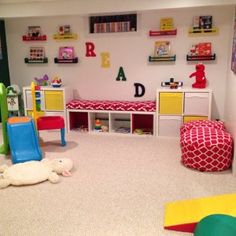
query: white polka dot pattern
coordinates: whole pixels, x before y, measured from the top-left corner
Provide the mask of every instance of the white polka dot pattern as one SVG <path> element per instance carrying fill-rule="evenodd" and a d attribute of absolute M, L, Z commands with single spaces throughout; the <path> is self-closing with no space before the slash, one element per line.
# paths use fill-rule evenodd
<path fill-rule="evenodd" d="M 230 168 L 232 162 L 232 158 L 233 140 L 230 134 L 224 130 L 217 129 L 209 127 L 197 127 L 186 131 L 186 132 L 182 133 L 180 142 L 182 154 L 181 159 L 183 164 L 187 167 L 199 170 L 200 171 L 207 171 L 211 172 L 216 171 L 221 171 Z"/>

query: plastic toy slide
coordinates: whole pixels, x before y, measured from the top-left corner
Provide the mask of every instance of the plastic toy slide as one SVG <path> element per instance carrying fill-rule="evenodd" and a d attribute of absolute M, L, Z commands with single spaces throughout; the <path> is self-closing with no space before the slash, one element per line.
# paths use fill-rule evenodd
<path fill-rule="evenodd" d="M 236 215 L 236 194 L 234 193 L 232 194 L 228 194 L 202 198 L 189 200 L 186 200 L 169 203 L 166 206 L 165 213 L 165 217 L 164 228 L 166 229 L 179 231 L 186 232 L 194 232 L 196 226 L 200 220 L 207 216 L 214 214 L 224 214 L 229 215 L 235 217 Z"/>
<path fill-rule="evenodd" d="M 8 115 L 7 100 L 6 89 L 3 83 L 0 83 L 0 110 L 2 126 L 2 130 L 3 142 L 0 146 L 0 154 L 7 154 L 9 150 L 8 142 L 7 131 L 7 127 L 6 122 L 7 124 Z"/>
<path fill-rule="evenodd" d="M 16 163 L 34 160 L 40 160 L 42 159 L 42 155 L 41 150 L 39 145 L 38 136 L 35 128 L 34 121 L 29 117 L 12 117 L 8 119 L 7 128 L 12 158 L 12 162 L 15 164 Z"/>

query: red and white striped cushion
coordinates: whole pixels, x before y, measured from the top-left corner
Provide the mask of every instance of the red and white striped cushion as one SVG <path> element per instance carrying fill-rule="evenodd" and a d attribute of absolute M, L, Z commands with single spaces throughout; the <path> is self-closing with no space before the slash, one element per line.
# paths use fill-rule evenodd
<path fill-rule="evenodd" d="M 221 171 L 227 169 L 231 166 L 232 162 L 232 154 L 233 142 L 232 138 L 230 134 L 224 130 L 218 130 L 214 128 L 204 127 L 200 127 L 196 128 L 193 128 L 185 132 L 181 135 L 181 139 L 180 141 L 182 154 L 181 158 L 183 164 L 187 167 L 195 169 L 202 171 Z"/>
<path fill-rule="evenodd" d="M 132 111 L 151 112 L 155 112 L 156 110 L 156 102 L 154 101 L 109 101 L 89 100 L 71 100 L 66 106 L 67 109 L 86 110 L 100 110 L 121 111 Z"/>

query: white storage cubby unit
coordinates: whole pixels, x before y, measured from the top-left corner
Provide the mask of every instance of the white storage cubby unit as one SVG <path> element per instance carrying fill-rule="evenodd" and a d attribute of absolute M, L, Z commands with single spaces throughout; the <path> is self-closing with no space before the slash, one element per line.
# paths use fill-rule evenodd
<path fill-rule="evenodd" d="M 40 89 L 40 106 L 42 113 L 42 115 L 52 116 L 56 115 L 57 116 L 61 116 L 65 119 L 65 124 L 67 123 L 66 116 L 66 103 L 73 99 L 73 95 L 71 90 L 69 87 L 65 87 L 63 86 L 58 88 L 54 88 L 50 86 L 41 86 Z M 29 87 L 23 87 L 23 92 L 24 108 L 25 116 L 31 116 L 32 110 L 32 97 L 31 88 Z"/>
<path fill-rule="evenodd" d="M 157 90 L 157 115 L 156 122 L 157 120 L 156 129 L 156 134 L 159 136 L 171 136 L 175 137 L 179 136 L 180 127 L 182 123 L 194 120 L 211 119 L 211 114 L 212 92 L 210 89 L 203 89 L 183 88 L 173 89 L 165 88 L 161 88 Z"/>
<path fill-rule="evenodd" d="M 143 130 L 142 134 L 155 135 L 156 128 L 155 125 L 156 125 L 155 112 L 118 111 L 89 110 L 79 110 L 67 109 L 67 115 L 68 125 L 67 130 L 75 130 L 83 131 L 85 130 L 91 132 L 99 132 L 95 130 L 95 123 L 96 119 L 100 119 L 102 126 L 107 126 L 108 130 L 109 131 L 105 133 L 113 133 L 132 134 L 139 130 Z M 104 133 L 103 131 L 98 133 Z"/>

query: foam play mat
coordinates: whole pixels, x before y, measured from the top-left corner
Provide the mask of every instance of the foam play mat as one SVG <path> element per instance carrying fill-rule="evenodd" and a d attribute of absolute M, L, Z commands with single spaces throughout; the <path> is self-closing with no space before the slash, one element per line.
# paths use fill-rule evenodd
<path fill-rule="evenodd" d="M 236 216 L 236 193 L 232 194 L 228 194 L 215 196 L 196 199 L 188 200 L 183 200 L 169 203 L 166 205 L 165 212 L 164 228 L 166 229 L 179 231 L 186 232 L 194 232 L 196 226 L 199 221 L 205 217 L 214 214 L 223 214 L 232 216 Z"/>

